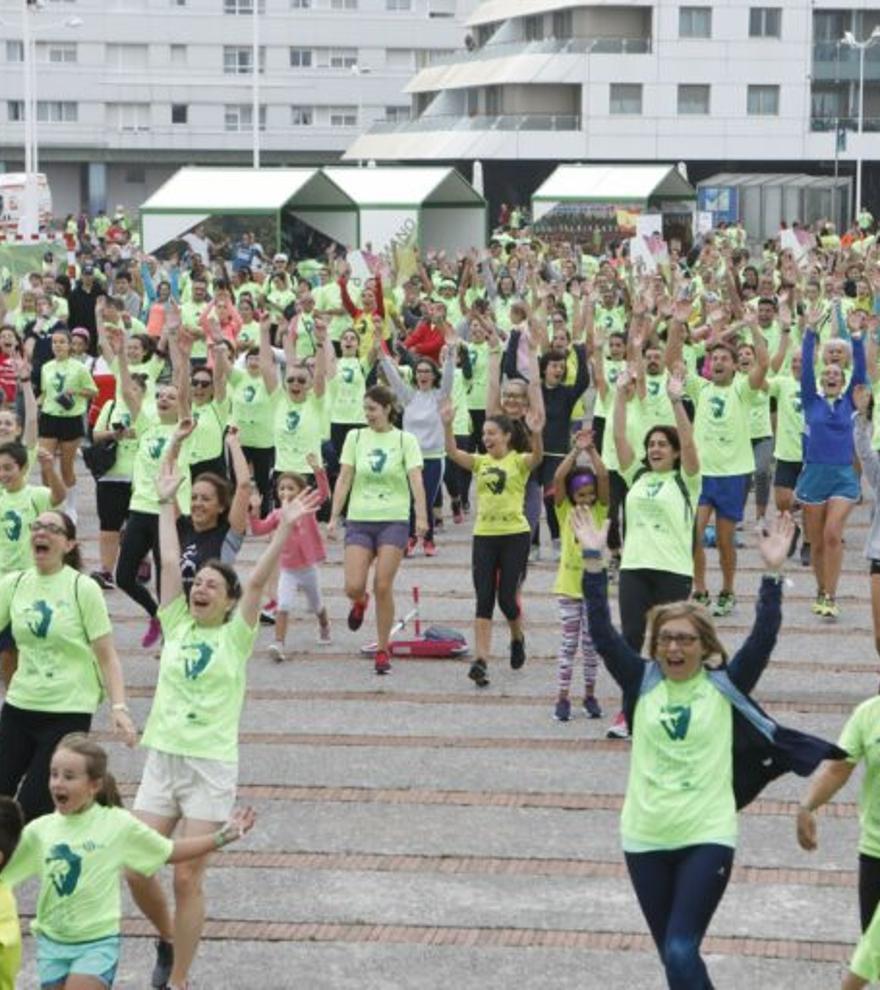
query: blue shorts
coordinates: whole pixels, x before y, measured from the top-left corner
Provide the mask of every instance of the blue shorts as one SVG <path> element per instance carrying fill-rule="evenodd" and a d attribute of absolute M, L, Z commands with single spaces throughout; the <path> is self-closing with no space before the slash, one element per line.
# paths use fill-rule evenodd
<path fill-rule="evenodd" d="M 703 476 L 699 502 L 699 506 L 708 506 L 714 508 L 717 517 L 738 523 L 742 520 L 749 476 L 749 474 L 729 476 Z"/>
<path fill-rule="evenodd" d="M 823 504 L 834 497 L 854 502 L 858 501 L 860 495 L 859 482 L 854 468 L 851 464 L 843 465 L 817 464 L 805 464 L 799 477 L 795 491 L 796 497 L 802 504 L 809 505 Z"/>
<path fill-rule="evenodd" d="M 39 933 L 37 937 L 37 965 L 41 987 L 51 987 L 64 982 L 70 974 L 92 976 L 111 988 L 115 978 L 119 960 L 121 937 L 117 935 L 91 941 L 71 943 L 61 943 Z"/>

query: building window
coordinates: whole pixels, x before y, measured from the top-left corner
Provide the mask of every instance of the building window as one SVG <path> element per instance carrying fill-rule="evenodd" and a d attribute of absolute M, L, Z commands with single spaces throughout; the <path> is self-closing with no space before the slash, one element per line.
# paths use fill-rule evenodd
<path fill-rule="evenodd" d="M 391 123 L 400 123 L 410 120 L 410 107 L 406 105 L 385 106 L 385 121 Z"/>
<path fill-rule="evenodd" d="M 747 89 L 747 115 L 778 116 L 779 112 L 779 85 L 749 85 Z"/>
<path fill-rule="evenodd" d="M 224 124 L 226 132 L 239 132 L 251 130 L 253 122 L 252 104 L 242 104 L 226 105 L 224 109 Z M 264 131 L 266 127 L 266 105 L 261 105 L 259 109 L 259 130 Z"/>
<path fill-rule="evenodd" d="M 188 104 L 171 104 L 171 124 L 188 124 Z"/>
<path fill-rule="evenodd" d="M 631 114 L 638 115 L 642 113 L 642 84 L 610 84 L 610 99 L 609 112 L 613 115 L 622 115 Z"/>
<path fill-rule="evenodd" d="M 106 44 L 105 52 L 107 64 L 111 67 L 118 70 L 128 70 L 136 68 L 146 68 L 148 64 L 149 50 L 147 44 L 116 44 Z"/>
<path fill-rule="evenodd" d="M 224 74 L 249 75 L 252 71 L 252 46 L 223 46 L 223 68 Z M 259 46 L 259 73 L 265 73 L 265 46 Z"/>
<path fill-rule="evenodd" d="M 331 10 L 356 10 L 358 6 L 357 0 L 330 0 L 330 6 Z"/>
<path fill-rule="evenodd" d="M 678 86 L 678 114 L 708 115 L 710 111 L 710 86 L 699 84 L 683 84 Z"/>
<path fill-rule="evenodd" d="M 22 63 L 24 59 L 23 56 L 23 41 L 6 41 L 6 61 L 10 63 Z"/>
<path fill-rule="evenodd" d="M 75 123 L 78 119 L 78 104 L 71 101 L 37 101 L 37 121 L 45 123 Z M 7 102 L 7 114 L 9 122 L 23 122 L 25 118 L 23 101 L 17 100 Z"/>
<path fill-rule="evenodd" d="M 351 106 L 329 107 L 330 127 L 356 127 L 358 123 L 358 116 L 357 107 Z"/>
<path fill-rule="evenodd" d="M 421 69 L 434 64 L 440 60 L 454 54 L 454 50 L 448 49 L 419 49 L 415 51 L 416 68 Z"/>
<path fill-rule="evenodd" d="M 388 11 L 395 11 L 400 12 L 412 10 L 412 0 L 385 0 L 385 9 Z"/>
<path fill-rule="evenodd" d="M 77 62 L 77 47 L 75 43 L 45 43 L 37 46 L 37 61 L 46 62 L 53 64 L 71 64 Z"/>
<path fill-rule="evenodd" d="M 311 0 L 290 0 L 290 5 L 291 9 L 311 9 Z"/>
<path fill-rule="evenodd" d="M 170 47 L 170 61 L 173 66 L 184 67 L 187 63 L 187 46 L 180 44 L 172 44 Z"/>
<path fill-rule="evenodd" d="M 305 127 L 314 125 L 314 108 L 310 106 L 291 106 L 291 125 L 295 127 Z"/>
<path fill-rule="evenodd" d="M 527 42 L 543 40 L 543 16 L 530 16 L 525 18 L 524 25 L 524 37 Z"/>
<path fill-rule="evenodd" d="M 679 38 L 711 38 L 711 7 L 697 7 L 681 6 L 679 10 Z"/>
<path fill-rule="evenodd" d="M 552 37 L 559 40 L 565 39 L 569 39 L 573 37 L 573 13 L 571 9 L 554 12 L 552 16 Z"/>
<path fill-rule="evenodd" d="M 782 10 L 778 7 L 751 7 L 749 13 L 749 37 L 781 38 L 781 20 Z"/>
<path fill-rule="evenodd" d="M 107 103 L 106 108 L 106 124 L 109 128 L 123 132 L 141 132 L 150 130 L 150 105 L 146 103 Z"/>
<path fill-rule="evenodd" d="M 346 48 L 344 49 L 330 49 L 329 56 L 329 67 L 336 69 L 349 69 L 358 64 L 358 53 L 357 49 Z"/>
<path fill-rule="evenodd" d="M 234 15 L 249 15 L 253 14 L 254 6 L 253 7 L 254 0 L 224 0 L 224 13 Z M 265 13 L 265 0 L 258 0 L 258 13 Z"/>
<path fill-rule="evenodd" d="M 311 49 L 291 47 L 289 53 L 290 66 L 296 68 L 308 68 L 313 66 L 313 53 Z"/>
<path fill-rule="evenodd" d="M 398 69 L 413 70 L 415 63 L 413 49 L 393 48 L 386 49 L 385 60 L 386 67 L 390 69 Z"/>
<path fill-rule="evenodd" d="M 144 184 L 146 180 L 146 175 L 145 168 L 141 166 L 128 166 L 124 172 L 124 181 L 128 184 Z"/>

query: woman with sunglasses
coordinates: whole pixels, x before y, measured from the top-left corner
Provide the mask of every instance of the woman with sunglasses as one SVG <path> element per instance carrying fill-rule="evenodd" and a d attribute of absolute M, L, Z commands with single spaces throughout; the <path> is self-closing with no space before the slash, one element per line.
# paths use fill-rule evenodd
<path fill-rule="evenodd" d="M 54 809 L 48 788 L 50 760 L 58 741 L 69 732 L 87 732 L 105 693 L 110 699 L 112 728 L 132 747 L 138 738 L 126 704 L 122 670 L 113 640 L 111 625 L 103 593 L 94 580 L 80 573 L 81 563 L 74 523 L 60 511 L 41 511 L 30 525 L 29 541 L 34 563 L 24 569 L 5 574 L 0 581 L 0 629 L 9 626 L 18 649 L 18 659 L 0 715 L 0 794 L 17 797 L 29 821 Z"/>
<path fill-rule="evenodd" d="M 737 838 L 737 815 L 772 779 L 791 771 L 806 777 L 825 759 L 842 759 L 846 754 L 831 743 L 776 724 L 749 697 L 769 661 L 782 620 L 782 571 L 795 527 L 789 515 L 780 516 L 758 546 L 766 570 L 760 586 L 754 625 L 746 640 L 729 663 L 708 611 L 695 601 L 657 606 L 649 615 L 648 658 L 641 657 L 612 626 L 608 604 L 606 563 L 608 522 L 597 528 L 589 512 L 577 509 L 574 523 L 584 562 L 583 588 L 594 645 L 623 693 L 627 720 L 632 729 L 632 757 L 621 822 L 623 852 L 630 878 L 664 966 L 669 990 L 691 990 L 713 986 L 700 953 L 701 942 L 729 881 Z"/>

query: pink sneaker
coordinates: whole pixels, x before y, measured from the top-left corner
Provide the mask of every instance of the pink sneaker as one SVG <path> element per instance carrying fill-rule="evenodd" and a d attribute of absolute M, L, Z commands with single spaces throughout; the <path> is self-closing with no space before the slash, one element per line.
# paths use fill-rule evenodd
<path fill-rule="evenodd" d="M 146 631 L 141 641 L 142 648 L 148 649 L 155 645 L 160 639 L 162 634 L 161 625 L 157 617 L 153 616 L 150 620 Z"/>

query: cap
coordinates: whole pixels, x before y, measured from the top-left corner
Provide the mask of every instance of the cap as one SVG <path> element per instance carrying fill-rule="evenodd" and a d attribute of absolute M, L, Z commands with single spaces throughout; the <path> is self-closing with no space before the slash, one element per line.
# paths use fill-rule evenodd
<path fill-rule="evenodd" d="M 95 266 L 91 263 L 87 263 L 82 265 L 82 275 L 93 275 L 95 271 Z"/>
<path fill-rule="evenodd" d="M 75 327 L 71 332 L 71 336 L 81 337 L 87 340 L 90 340 L 90 334 L 89 330 L 83 327 Z"/>
<path fill-rule="evenodd" d="M 280 252 L 274 255 L 273 261 L 277 262 L 278 261 L 282 261 L 286 263 L 289 261 L 288 255 L 284 253 Z"/>

